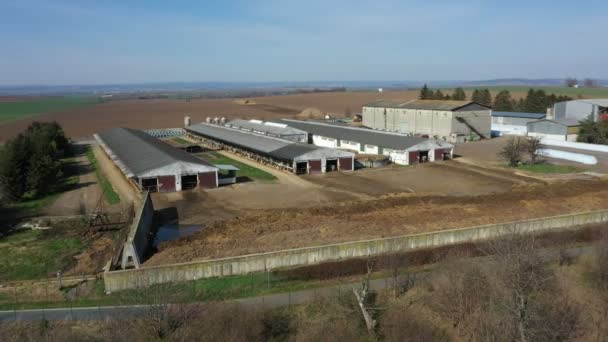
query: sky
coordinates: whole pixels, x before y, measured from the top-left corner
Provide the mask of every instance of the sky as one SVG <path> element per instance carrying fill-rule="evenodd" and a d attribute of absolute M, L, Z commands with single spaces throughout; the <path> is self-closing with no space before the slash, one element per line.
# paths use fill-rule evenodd
<path fill-rule="evenodd" d="M 606 44 L 608 1 L 582 0 L 459 0 L 394 1 L 322 0 L 248 0 L 163 0 L 0 0 L 0 85 L 42 84 L 46 85 L 224 81 L 228 82 L 351 81 L 374 80 L 411 81 L 472 80 L 519 77 L 530 78 L 562 78 L 566 76 L 608 78 L 608 44 Z"/>

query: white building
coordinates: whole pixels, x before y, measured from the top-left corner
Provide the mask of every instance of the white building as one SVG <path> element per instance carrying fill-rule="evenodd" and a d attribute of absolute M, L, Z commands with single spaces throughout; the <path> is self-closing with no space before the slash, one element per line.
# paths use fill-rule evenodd
<path fill-rule="evenodd" d="M 492 136 L 513 135 L 527 135 L 527 124 L 534 121 L 540 120 L 545 118 L 547 114 L 537 113 L 504 112 L 494 111 L 492 113 L 492 125 L 491 123 Z"/>
<path fill-rule="evenodd" d="M 450 142 L 463 142 L 470 138 L 478 137 L 485 138 L 491 138 L 491 108 L 469 101 L 431 100 L 417 100 L 403 101 L 379 100 L 363 106 L 362 114 L 363 118 L 363 125 L 375 129 L 410 134 L 414 134 Z"/>
<path fill-rule="evenodd" d="M 583 99 L 579 100 L 575 100 L 556 103 L 553 108 L 553 111 L 555 119 L 573 119 L 580 121 L 591 117 L 594 121 L 598 121 L 603 114 L 608 114 L 608 99 Z"/>

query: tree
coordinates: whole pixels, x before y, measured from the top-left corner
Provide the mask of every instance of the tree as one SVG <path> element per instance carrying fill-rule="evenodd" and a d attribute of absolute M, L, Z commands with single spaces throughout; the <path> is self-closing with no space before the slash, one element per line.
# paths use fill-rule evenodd
<path fill-rule="evenodd" d="M 578 142 L 590 143 L 595 144 L 601 144 L 608 145 L 608 121 L 604 120 L 596 122 L 590 117 L 580 122 L 579 133 L 577 139 Z"/>
<path fill-rule="evenodd" d="M 431 99 L 432 97 L 432 91 L 428 88 L 427 84 L 424 84 L 420 91 L 419 98 L 421 100 Z"/>
<path fill-rule="evenodd" d="M 69 143 L 61 127 L 56 122 L 50 123 L 44 123 L 34 122 L 22 133 L 7 143 L 3 148 L 3 152 L 0 156 L 0 185 L 8 198 L 14 201 L 21 200 L 27 192 L 35 197 L 46 194 L 58 181 L 60 176 L 60 164 L 57 160 L 67 150 Z"/>
<path fill-rule="evenodd" d="M 515 102 L 512 98 L 510 92 L 507 90 L 501 90 L 496 96 L 494 100 L 493 107 L 494 110 L 499 111 L 513 111 L 515 107 Z"/>
<path fill-rule="evenodd" d="M 481 92 L 480 99 L 480 104 L 490 107 L 492 107 L 492 96 L 489 90 L 490 89 L 485 89 Z"/>
<path fill-rule="evenodd" d="M 462 101 L 466 100 L 466 94 L 462 87 L 459 87 L 455 89 L 453 94 L 451 97 L 452 100 L 457 100 Z"/>
<path fill-rule="evenodd" d="M 481 92 L 479 89 L 475 89 L 472 94 L 471 99 L 471 101 L 478 103 L 480 103 L 483 101 Z"/>
<path fill-rule="evenodd" d="M 529 156 L 532 165 L 537 163 L 537 151 L 543 148 L 543 144 L 541 143 L 541 139 L 538 137 L 529 136 L 531 137 L 528 137 L 525 145 L 525 149 Z"/>
<path fill-rule="evenodd" d="M 434 94 L 433 99 L 440 100 L 444 100 L 445 98 L 444 94 L 440 91 L 442 90 L 436 90 Z"/>
<path fill-rule="evenodd" d="M 583 82 L 583 86 L 589 88 L 595 88 L 599 86 L 599 82 L 598 81 L 594 79 L 586 78 Z"/>
<path fill-rule="evenodd" d="M 566 77 L 564 84 L 565 82 L 566 87 L 573 87 L 579 84 L 577 79 L 572 77 L 568 77 L 567 79 Z"/>
<path fill-rule="evenodd" d="M 522 155 L 525 150 L 526 140 L 522 137 L 510 137 L 507 141 L 504 147 L 498 152 L 498 156 L 508 162 L 509 166 L 513 167 L 518 166 L 522 159 Z"/>

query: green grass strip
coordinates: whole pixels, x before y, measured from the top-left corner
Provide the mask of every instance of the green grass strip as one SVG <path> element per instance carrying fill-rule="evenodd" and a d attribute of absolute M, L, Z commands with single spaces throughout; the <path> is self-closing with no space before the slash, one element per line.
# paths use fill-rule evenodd
<path fill-rule="evenodd" d="M 86 155 L 91 165 L 95 170 L 97 178 L 106 199 L 110 204 L 116 204 L 120 203 L 120 198 L 118 194 L 114 189 L 109 181 L 102 172 L 98 166 L 98 164 L 92 148 L 88 148 Z"/>

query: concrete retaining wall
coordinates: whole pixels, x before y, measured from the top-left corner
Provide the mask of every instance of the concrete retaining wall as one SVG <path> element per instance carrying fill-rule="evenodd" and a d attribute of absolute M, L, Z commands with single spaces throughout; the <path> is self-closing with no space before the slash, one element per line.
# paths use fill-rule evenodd
<path fill-rule="evenodd" d="M 139 268 L 145 257 L 149 252 L 152 243 L 150 235 L 154 222 L 154 209 L 150 194 L 146 193 L 143 201 L 136 210 L 134 219 L 127 237 L 123 248 L 121 265 L 122 269 L 132 266 Z"/>
<path fill-rule="evenodd" d="M 420 234 L 319 246 L 211 260 L 159 266 L 129 270 L 106 272 L 104 278 L 106 291 L 116 291 L 164 283 L 186 281 L 203 278 L 237 275 L 289 267 L 311 265 L 331 261 L 424 248 L 429 248 L 490 239 L 514 233 L 536 233 L 569 228 L 590 224 L 608 222 L 608 210 L 603 210 L 522 221 L 449 230 Z"/>

